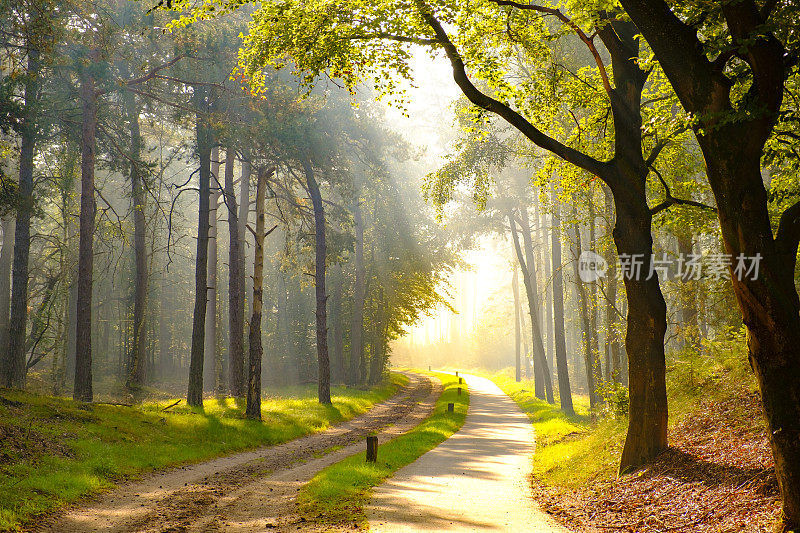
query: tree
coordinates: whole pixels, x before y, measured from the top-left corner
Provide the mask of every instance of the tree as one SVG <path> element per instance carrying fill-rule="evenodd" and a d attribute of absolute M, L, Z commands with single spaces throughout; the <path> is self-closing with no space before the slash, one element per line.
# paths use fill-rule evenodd
<path fill-rule="evenodd" d="M 733 258 L 758 256 L 762 259 L 758 278 L 732 276 L 733 288 L 747 329 L 750 360 L 759 381 L 783 504 L 786 529 L 800 528 L 800 413 L 800 304 L 794 278 L 800 232 L 800 202 L 793 203 L 781 213 L 777 231 L 773 232 L 760 162 L 778 121 L 789 72 L 796 77 L 799 57 L 796 45 L 797 11 L 794 5 L 768 1 L 761 7 L 751 0 L 707 6 L 690 2 L 672 9 L 664 0 L 621 1 L 622 6 L 648 42 L 686 111 L 698 118 L 692 125 L 705 159 L 708 179 L 715 197 L 726 250 Z M 716 38 L 702 42 L 697 33 L 710 31 Z"/>

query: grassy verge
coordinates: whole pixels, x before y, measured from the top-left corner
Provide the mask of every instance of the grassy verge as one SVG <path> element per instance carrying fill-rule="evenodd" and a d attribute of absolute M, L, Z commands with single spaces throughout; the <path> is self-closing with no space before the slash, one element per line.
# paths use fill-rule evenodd
<path fill-rule="evenodd" d="M 180 404 L 163 413 L 172 400 L 129 407 L 97 404 L 85 405 L 67 399 L 42 396 L 7 390 L 2 391 L 0 405 L 0 530 L 9 530 L 64 503 L 109 487 L 126 477 L 168 466 L 200 461 L 224 454 L 264 445 L 281 443 L 303 435 L 324 430 L 331 425 L 363 413 L 373 405 L 391 396 L 408 379 L 404 376 L 393 373 L 390 382 L 367 391 L 334 386 L 332 406 L 321 406 L 316 399 L 316 386 L 300 387 L 277 391 L 262 403 L 262 423 L 243 419 L 244 401 L 229 398 L 206 400 L 204 409 L 192 409 Z"/>
<path fill-rule="evenodd" d="M 399 469 L 410 463 L 448 438 L 462 426 L 467 413 L 469 402 L 468 392 L 457 396 L 458 378 L 448 374 L 428 373 L 441 381 L 444 389 L 431 415 L 412 431 L 380 446 L 377 462 L 373 464 L 365 462 L 365 453 L 354 455 L 321 471 L 301 489 L 298 498 L 300 512 L 318 521 L 329 523 L 355 522 L 362 527 L 366 521 L 363 507 L 369 499 L 372 487 L 377 486 Z M 454 403 L 455 413 L 447 413 L 447 403 Z M 462 384 L 462 390 L 467 388 Z"/>
<path fill-rule="evenodd" d="M 576 414 L 570 417 L 560 410 L 558 405 L 551 405 L 534 397 L 532 381 L 515 382 L 509 373 L 503 372 L 488 376 L 505 392 L 510 395 L 530 417 L 536 433 L 537 449 L 534 459 L 534 474 L 543 484 L 571 488 L 582 487 L 594 480 L 613 478 L 616 474 L 627 427 L 627 416 L 590 416 L 587 397 L 573 396 Z M 671 356 L 668 360 L 667 385 L 671 428 L 697 410 L 701 399 L 717 400 L 748 390 L 756 390 L 756 383 L 748 367 L 743 340 L 737 334 L 726 340 L 705 343 L 701 354 L 687 350 Z"/>

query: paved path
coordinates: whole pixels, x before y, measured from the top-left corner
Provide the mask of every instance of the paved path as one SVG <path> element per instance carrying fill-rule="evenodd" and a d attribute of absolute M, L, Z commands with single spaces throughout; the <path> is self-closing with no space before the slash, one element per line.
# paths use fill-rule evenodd
<path fill-rule="evenodd" d="M 558 525 L 536 506 L 530 495 L 529 478 L 534 442 L 532 428 L 527 417 L 510 398 L 488 379 L 464 375 L 470 391 L 470 409 L 464 425 L 455 435 L 413 463 L 401 469 L 386 483 L 376 488 L 367 512 L 371 532 L 432 531 L 492 531 L 536 533 L 543 532 L 562 533 L 568 531 Z"/>

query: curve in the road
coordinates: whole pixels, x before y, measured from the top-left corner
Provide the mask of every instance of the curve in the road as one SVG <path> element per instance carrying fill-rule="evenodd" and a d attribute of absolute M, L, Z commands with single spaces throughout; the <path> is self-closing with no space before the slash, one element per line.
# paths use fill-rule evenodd
<path fill-rule="evenodd" d="M 367 512 L 371 532 L 437 531 L 493 531 L 543 533 L 562 533 L 567 531 L 540 510 L 531 496 L 530 486 L 531 456 L 534 451 L 534 434 L 528 418 L 509 397 L 488 379 L 466 375 L 465 379 L 469 387 L 470 407 L 464 426 L 449 439 L 411 464 L 401 469 L 386 483 L 376 488 Z"/>

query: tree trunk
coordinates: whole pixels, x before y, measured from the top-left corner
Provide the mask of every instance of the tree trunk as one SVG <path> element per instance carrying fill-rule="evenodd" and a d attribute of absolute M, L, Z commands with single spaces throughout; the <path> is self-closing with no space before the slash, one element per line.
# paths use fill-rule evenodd
<path fill-rule="evenodd" d="M 252 170 L 250 160 L 246 156 L 241 163 L 241 169 L 238 224 L 239 222 L 239 238 L 241 257 L 241 267 L 239 270 L 239 283 L 242 293 L 242 298 L 240 304 L 240 313 L 243 322 L 242 327 L 244 332 L 247 313 L 246 310 L 247 294 L 252 291 L 252 278 L 246 276 L 247 250 L 247 228 L 250 206 L 250 183 Z M 249 348 L 245 345 L 248 341 L 247 337 L 243 341 L 243 354 L 249 353 Z M 248 363 L 243 359 L 243 367 Z"/>
<path fill-rule="evenodd" d="M 217 231 L 218 227 L 217 212 L 220 197 L 220 193 L 218 184 L 220 175 L 219 171 L 220 167 L 219 149 L 216 145 L 211 152 L 209 195 L 209 216 L 207 278 L 207 297 L 205 319 L 204 342 L 204 391 L 217 391 L 218 382 L 217 353 L 217 268 L 218 260 Z"/>
<path fill-rule="evenodd" d="M 519 286 L 518 279 L 518 265 L 515 260 L 513 267 L 512 282 L 512 289 L 514 301 L 514 315 L 515 337 L 515 382 L 521 382 L 521 375 L 520 332 L 521 334 L 520 319 Z"/>
<path fill-rule="evenodd" d="M 209 109 L 204 88 L 195 87 L 195 106 L 197 110 L 196 125 L 197 147 L 199 159 L 199 210 L 195 281 L 195 303 L 194 307 L 187 402 L 190 406 L 202 406 L 203 402 L 205 327 L 206 312 L 208 297 L 208 253 L 210 185 L 212 137 L 210 126 L 205 115 Z"/>
<path fill-rule="evenodd" d="M 30 242 L 30 228 L 33 209 L 33 186 L 34 154 L 37 134 L 36 118 L 39 95 L 41 65 L 39 59 L 39 53 L 34 47 L 28 51 L 28 79 L 25 84 L 25 115 L 21 133 L 21 144 L 19 166 L 19 207 L 17 211 L 15 232 L 10 315 L 8 330 L 8 347 L 2 346 L 5 353 L 3 368 L 0 376 L 3 386 L 21 388 L 25 386 L 26 370 L 25 350 L 27 321 Z"/>
<path fill-rule="evenodd" d="M 95 198 L 95 138 L 97 125 L 98 97 L 95 86 L 95 81 L 91 73 L 84 72 L 81 86 L 81 97 L 83 108 L 81 139 L 81 206 L 79 222 L 79 242 L 76 337 L 76 360 L 73 399 L 82 401 L 91 402 L 93 398 L 92 381 L 92 302 L 93 276 L 93 238 L 95 226 L 96 205 Z M 99 56 L 98 50 L 92 50 L 89 54 L 89 58 L 93 63 Z"/>
<path fill-rule="evenodd" d="M 546 362 L 537 312 L 538 302 L 532 272 L 532 253 L 527 254 L 527 263 L 520 246 L 518 233 L 513 214 L 509 214 L 509 221 L 518 261 L 521 268 L 529 306 L 529 313 L 531 320 L 531 324 L 534 359 L 534 365 L 539 364 L 541 377 L 535 373 L 535 384 L 544 381 L 544 395 L 540 392 L 536 396 L 544 400 L 546 394 L 547 403 L 554 403 L 552 384 Z M 529 241 L 525 251 L 530 252 L 530 229 L 523 216 L 523 225 L 522 229 L 523 239 Z"/>
<path fill-rule="evenodd" d="M 344 339 L 343 330 L 342 307 L 343 275 L 341 266 L 337 266 L 335 272 L 335 276 L 331 276 L 335 282 L 331 300 L 330 316 L 332 324 L 330 341 L 332 346 L 331 368 L 332 380 L 339 383 L 343 382 L 346 377 L 344 355 Z"/>
<path fill-rule="evenodd" d="M 230 391 L 232 396 L 239 397 L 244 396 L 244 349 L 243 345 L 244 329 L 244 288 L 242 272 L 244 264 L 244 257 L 242 244 L 240 240 L 240 227 L 234 188 L 234 169 L 235 151 L 229 147 L 226 152 L 225 175 L 225 196 L 228 213 L 229 239 L 229 361 Z"/>
<path fill-rule="evenodd" d="M 265 205 L 267 172 L 263 169 L 258 169 L 256 200 L 255 257 L 254 262 L 252 312 L 249 330 L 249 358 L 248 367 L 246 417 L 253 419 L 261 420 L 261 373 L 263 350 L 261 336 L 262 303 L 263 289 L 263 266 L 265 231 Z"/>
<path fill-rule="evenodd" d="M 694 349 L 698 349 L 700 345 L 700 334 L 697 317 L 698 315 L 696 303 L 695 286 L 695 280 L 684 279 L 681 284 L 680 289 L 681 347 L 686 347 Z M 677 238 L 679 256 L 685 259 L 693 252 L 692 235 L 681 234 Z"/>
<path fill-rule="evenodd" d="M 629 356 L 628 365 L 630 408 L 628 431 L 619 469 L 623 473 L 637 468 L 651 460 L 667 447 L 667 428 L 668 416 L 665 375 L 664 337 L 666 330 L 666 305 L 660 289 L 657 274 L 647 279 L 652 258 L 651 216 L 644 197 L 644 187 L 638 190 L 630 187 L 626 193 L 615 191 L 616 224 L 614 230 L 614 239 L 620 255 L 625 254 L 629 257 L 638 256 L 644 258 L 641 276 L 630 276 L 630 271 L 623 268 L 623 277 L 628 301 L 626 351 Z"/>
<path fill-rule="evenodd" d="M 363 316 L 366 291 L 364 256 L 364 232 L 359 193 L 355 192 L 353 210 L 355 238 L 355 252 L 354 257 L 355 277 L 350 338 L 350 378 L 351 384 L 358 384 L 363 371 L 361 367 L 363 356 Z"/>
<path fill-rule="evenodd" d="M 591 348 L 591 359 L 596 378 L 596 383 L 602 382 L 603 378 L 603 371 L 599 352 L 598 309 L 597 287 L 600 282 L 599 280 L 595 283 L 591 284 L 590 296 L 587 302 L 587 309 L 590 315 L 589 322 L 589 332 Z M 597 251 L 596 238 L 596 213 L 593 204 L 594 199 L 590 196 L 588 204 L 589 218 L 589 250 L 593 251 Z"/>
<path fill-rule="evenodd" d="M 310 161 L 304 160 L 303 164 L 307 185 L 313 206 L 315 229 L 315 266 L 316 322 L 317 355 L 318 365 L 318 399 L 321 404 L 331 404 L 330 387 L 330 370 L 327 340 L 327 312 L 326 308 L 327 300 L 325 284 L 326 258 L 325 217 L 322 199 L 319 187 L 314 175 Z"/>
<path fill-rule="evenodd" d="M 560 205 L 555 188 L 550 191 L 553 208 L 551 235 L 551 250 L 553 270 L 552 281 L 552 288 L 554 324 L 555 356 L 558 378 L 561 409 L 565 412 L 570 414 L 574 413 L 568 369 L 566 347 L 563 290 L 563 279 L 561 251 L 559 209 Z"/>
<path fill-rule="evenodd" d="M 616 256 L 612 246 L 609 246 L 606 255 L 608 269 L 606 274 L 607 284 L 606 295 L 608 299 L 606 305 L 607 343 L 606 351 L 610 356 L 609 374 L 611 379 L 617 383 L 621 383 L 621 363 L 619 339 L 617 333 L 618 324 L 617 301 L 617 290 L 618 284 L 616 266 Z M 613 195 L 608 187 L 603 187 L 606 217 L 609 222 L 609 233 L 613 233 L 613 225 L 612 221 L 614 215 Z"/>
<path fill-rule="evenodd" d="M 11 272 L 14 250 L 15 219 L 10 217 L 2 219 L 2 242 L 0 250 L 0 348 L 7 350 L 8 342 L 8 331 L 10 315 L 11 289 Z"/>
<path fill-rule="evenodd" d="M 139 168 L 139 164 L 142 148 L 142 141 L 139 124 L 139 109 L 132 93 L 126 92 L 126 110 L 130 128 L 131 156 L 130 176 L 132 192 L 134 227 L 135 282 L 134 295 L 133 335 L 128 380 L 128 386 L 140 387 L 144 385 L 147 371 L 145 322 L 147 310 L 148 273 L 146 243 L 146 227 L 145 210 L 146 206 L 145 191 L 142 174 Z"/>
<path fill-rule="evenodd" d="M 579 257 L 582 249 L 580 229 L 577 223 L 573 226 L 574 259 L 573 264 L 573 271 L 578 298 L 577 299 L 581 324 L 582 336 L 582 345 L 584 352 L 583 358 L 588 391 L 590 400 L 590 407 L 593 408 L 598 404 L 596 367 L 593 357 L 591 338 L 591 327 L 589 315 L 589 309 L 588 295 L 585 287 L 579 275 Z"/>

